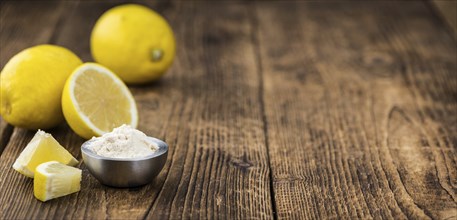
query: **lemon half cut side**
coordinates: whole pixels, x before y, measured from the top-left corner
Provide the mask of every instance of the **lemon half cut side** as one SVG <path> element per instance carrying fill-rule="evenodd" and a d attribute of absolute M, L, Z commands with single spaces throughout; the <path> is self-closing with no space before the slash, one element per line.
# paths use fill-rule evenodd
<path fill-rule="evenodd" d="M 105 67 L 95 63 L 85 63 L 74 70 L 65 85 L 62 96 L 62 107 L 65 118 L 70 127 L 79 135 L 84 138 L 89 139 L 94 136 L 99 136 L 105 133 L 110 132 L 115 128 L 125 124 L 129 125 L 134 128 L 137 128 L 138 118 L 138 114 L 135 101 L 130 91 L 120 78 L 119 78 L 111 71 Z"/>

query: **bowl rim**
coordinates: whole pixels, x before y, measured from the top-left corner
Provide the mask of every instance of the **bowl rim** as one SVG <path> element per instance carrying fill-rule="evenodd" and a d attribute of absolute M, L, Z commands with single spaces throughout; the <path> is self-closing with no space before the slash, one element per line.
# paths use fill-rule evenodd
<path fill-rule="evenodd" d="M 108 157 L 96 154 L 93 150 L 88 147 L 94 140 L 92 139 L 85 141 L 81 146 L 81 152 L 86 155 L 93 158 L 101 160 L 110 161 L 122 161 L 124 162 L 141 161 L 147 160 L 161 156 L 166 153 L 167 153 L 169 147 L 167 143 L 157 138 L 156 138 L 148 136 L 146 137 L 152 142 L 156 144 L 157 144 L 158 148 L 153 154 L 143 157 L 133 158 L 118 158 Z"/>

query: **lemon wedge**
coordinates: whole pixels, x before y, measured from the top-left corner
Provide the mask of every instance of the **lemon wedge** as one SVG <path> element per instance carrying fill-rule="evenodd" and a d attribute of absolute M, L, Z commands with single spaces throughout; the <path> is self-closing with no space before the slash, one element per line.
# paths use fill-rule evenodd
<path fill-rule="evenodd" d="M 80 185 L 82 174 L 81 170 L 73 167 L 62 164 L 56 161 L 48 161 L 50 162 L 43 163 L 36 167 L 35 173 L 34 184 L 34 194 L 37 199 L 44 202 L 55 198 L 63 196 L 80 191 Z"/>
<path fill-rule="evenodd" d="M 129 125 L 135 129 L 138 122 L 138 115 L 136 105 L 133 97 L 130 91 L 120 78 L 108 69 L 98 64 L 92 63 L 85 63 L 74 70 L 71 76 L 68 78 L 63 91 L 62 100 L 63 113 L 67 122 L 74 131 L 83 138 L 89 139 L 94 136 L 99 136 L 105 133 L 110 132 L 115 128 L 125 124 Z"/>
<path fill-rule="evenodd" d="M 45 132 L 39 129 L 35 135 L 18 157 L 13 165 L 13 168 L 20 173 L 30 178 L 34 178 L 34 172 L 36 167 L 42 163 L 50 161 L 57 161 L 68 165 L 75 166 L 78 162 L 69 152 L 54 139 L 52 135 Z"/>

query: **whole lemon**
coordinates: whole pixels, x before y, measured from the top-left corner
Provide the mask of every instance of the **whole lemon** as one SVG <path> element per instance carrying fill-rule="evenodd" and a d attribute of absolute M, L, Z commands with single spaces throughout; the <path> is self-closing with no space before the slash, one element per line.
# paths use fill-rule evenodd
<path fill-rule="evenodd" d="M 39 45 L 24 50 L 19 53 L 10 59 L 1 72 L 0 79 L 0 112 L 5 121 L 15 126 L 31 129 L 45 129 L 55 126 L 64 120 L 61 105 L 61 97 L 64 85 L 67 79 L 74 69 L 82 63 L 81 59 L 67 49 L 59 46 L 51 45 Z"/>
<path fill-rule="evenodd" d="M 117 74 L 124 82 L 132 84 L 139 84 L 153 81 L 162 76 L 172 63 L 175 56 L 175 41 L 172 29 L 164 18 L 152 10 L 144 6 L 133 4 L 128 4 L 112 8 L 103 14 L 96 23 L 92 31 L 91 38 L 91 50 L 93 58 L 99 63 L 107 67 Z"/>

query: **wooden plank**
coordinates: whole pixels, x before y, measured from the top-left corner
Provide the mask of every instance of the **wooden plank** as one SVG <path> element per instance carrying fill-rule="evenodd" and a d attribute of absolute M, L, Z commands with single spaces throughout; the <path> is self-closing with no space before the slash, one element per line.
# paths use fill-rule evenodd
<path fill-rule="evenodd" d="M 0 31 L 1 29 L 0 42 L 1 49 L 0 56 L 0 67 L 3 68 L 10 58 L 22 50 L 35 45 L 49 43 L 56 25 L 58 24 L 61 13 L 65 4 L 54 2 L 47 2 L 43 3 L 20 1 L 9 1 L 5 2 L 1 2 L 0 12 Z"/>
<path fill-rule="evenodd" d="M 1 2 L 0 12 L 0 65 L 2 69 L 10 58 L 22 50 L 35 45 L 48 43 L 52 42 L 54 30 L 58 27 L 62 13 L 71 9 L 71 4 L 58 2 L 18 2 L 9 1 L 7 2 Z M 1 171 L 0 176 L 0 186 L 3 188 L 0 196 L 2 202 L 0 205 L 0 218 L 6 218 L 6 216 L 13 216 L 9 218 L 17 218 L 24 213 L 9 212 L 8 209 L 13 206 L 21 206 L 24 198 L 33 198 L 33 194 L 30 193 L 32 182 L 24 177 L 11 177 L 13 169 L 11 167 L 19 153 L 32 137 L 35 132 L 13 127 L 0 118 L 0 153 L 6 148 L 5 153 L 0 156 Z M 24 188 L 28 189 L 29 194 L 18 194 Z M 21 179 L 16 183 L 14 178 Z M 10 139 L 17 140 L 9 142 Z"/>
<path fill-rule="evenodd" d="M 276 210 L 279 218 L 313 219 L 343 218 L 424 219 L 455 219 L 457 215 L 457 140 L 457 90 L 456 43 L 439 22 L 423 2 L 371 2 L 353 1 L 349 4 L 345 2 L 269 2 L 257 3 L 257 36 L 264 81 L 265 116 L 267 121 L 267 140 L 271 162 Z"/>
<path fill-rule="evenodd" d="M 2 201 L 7 201 L 0 206 L 0 217 L 7 218 L 23 219 L 28 218 L 61 218 L 65 217 L 82 218 L 106 218 L 107 216 L 102 214 L 108 210 L 102 206 L 107 203 L 101 198 L 105 198 L 104 189 L 88 172 L 87 169 L 83 168 L 83 176 L 82 189 L 80 193 L 45 203 L 40 202 L 33 197 L 33 180 L 27 178 L 14 171 L 11 167 L 14 161 L 25 146 L 33 136 L 33 132 L 16 128 L 6 149 L 0 159 L 0 166 L 3 171 L 1 178 L 3 180 L 0 185 L 5 192 L 2 191 L 0 197 Z M 87 4 L 81 6 L 73 2 L 69 2 L 72 7 L 78 6 L 76 11 L 68 10 L 69 8 L 65 11 L 66 18 L 61 19 L 59 26 L 56 33 L 49 37 L 47 41 L 53 41 L 53 43 L 67 47 L 72 50 L 85 60 L 90 60 L 89 41 L 82 38 L 89 38 L 91 27 L 99 15 L 105 10 L 114 5 L 100 3 L 98 6 L 95 2 L 92 6 Z M 80 147 L 84 140 L 73 133 L 66 124 L 64 124 L 48 131 L 81 162 Z M 44 5 L 44 9 L 48 10 L 51 15 L 55 8 Z M 12 5 L 18 10 L 23 10 L 28 5 L 22 6 Z M 77 211 L 90 209 L 94 211 L 85 213 Z M 95 188 L 99 190 L 98 192 L 86 190 L 88 188 Z M 27 14 L 44 13 L 41 11 L 32 11 Z M 34 19 L 28 19 L 27 22 Z M 81 167 L 81 163 L 77 166 Z"/>
<path fill-rule="evenodd" d="M 0 156 L 1 154 L 5 148 L 10 139 L 11 136 L 14 129 L 14 127 L 10 125 L 0 117 Z"/>
<path fill-rule="evenodd" d="M 42 4 L 37 2 L 0 2 L 0 33 L 2 33 L 0 36 L 0 70 L 4 67 L 10 58 L 22 50 L 35 45 L 49 43 L 53 36 L 53 31 L 58 25 L 60 16 L 62 11 L 69 8 L 69 4 L 64 4 L 56 2 L 47 2 Z M 10 138 L 13 130 L 12 126 L 7 124 L 0 116 L 0 154 L 2 153 Z"/>
<path fill-rule="evenodd" d="M 440 14 L 449 25 L 451 28 L 453 32 L 455 37 L 457 37 L 457 0 L 433 0 L 432 2 L 437 9 Z"/>
<path fill-rule="evenodd" d="M 62 6 L 60 3 L 49 3 L 41 4 L 29 2 L 0 2 L 0 33 L 2 33 L 0 36 L 0 69 L 2 69 L 11 57 L 26 48 L 39 44 L 48 43 L 55 27 L 58 22 Z M 12 134 L 13 127 L 7 124 L 0 116 L 0 154 L 2 153 Z"/>
<path fill-rule="evenodd" d="M 164 80 L 162 85 L 169 88 L 162 91 L 168 91 L 158 103 L 171 110 L 169 122 L 170 129 L 165 134 L 165 138 L 175 146 L 169 174 L 159 195 L 146 218 L 182 218 L 268 218 L 272 218 L 269 185 L 269 173 L 261 113 L 261 104 L 259 98 L 259 83 L 251 39 L 251 30 L 249 24 L 249 10 L 244 3 L 222 2 L 213 3 L 205 2 L 205 4 L 182 4 L 183 8 L 173 16 L 177 17 L 172 23 L 177 28 L 178 58 L 172 75 Z M 175 99 L 167 104 L 169 98 Z M 159 120 L 151 118 L 153 122 Z"/>
<path fill-rule="evenodd" d="M 91 219 L 110 218 L 204 218 L 272 218 L 268 165 L 259 94 L 259 78 L 256 67 L 254 50 L 251 44 L 251 34 L 248 11 L 244 3 L 210 3 L 203 5 L 179 1 L 175 4 L 161 3 L 151 5 L 169 19 L 175 31 L 178 44 L 177 58 L 172 69 L 160 82 L 143 86 L 131 87 L 138 105 L 140 116 L 139 129 L 150 135 L 163 139 L 170 144 L 169 157 L 164 169 L 152 184 L 136 189 L 118 189 L 102 186 L 88 172 L 83 163 L 79 166 L 83 171 L 82 189 L 79 193 L 45 203 L 33 199 L 32 182 L 11 169 L 11 164 L 29 139 L 29 133 L 15 131 L 0 161 L 2 172 L 0 187 L 0 199 L 6 202 L 0 208 L 5 218 L 87 218 Z M 90 60 L 88 40 L 80 40 L 88 37 L 93 24 L 100 14 L 114 4 L 107 2 L 81 2 L 75 12 L 63 25 L 56 38 L 57 43 L 73 49 L 86 60 Z M 49 131 L 80 160 L 79 149 L 83 140 L 71 132 L 66 125 Z"/>

